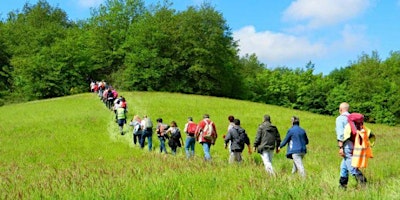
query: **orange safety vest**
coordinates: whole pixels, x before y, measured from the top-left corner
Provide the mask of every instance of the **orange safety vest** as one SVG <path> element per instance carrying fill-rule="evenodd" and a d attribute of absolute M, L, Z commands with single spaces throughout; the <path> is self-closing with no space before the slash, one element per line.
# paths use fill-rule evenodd
<path fill-rule="evenodd" d="M 364 127 L 365 128 L 361 131 L 357 131 L 356 137 L 355 138 L 353 154 L 351 163 L 353 167 L 358 168 L 366 168 L 368 165 L 368 159 L 373 157 L 372 151 L 369 139 L 370 131 L 369 129 Z"/>

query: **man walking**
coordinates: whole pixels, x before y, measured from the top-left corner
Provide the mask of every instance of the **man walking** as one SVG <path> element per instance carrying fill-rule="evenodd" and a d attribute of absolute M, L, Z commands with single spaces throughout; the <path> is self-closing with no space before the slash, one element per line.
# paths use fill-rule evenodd
<path fill-rule="evenodd" d="M 261 157 L 265 166 L 266 171 L 271 175 L 275 175 L 275 173 L 272 166 L 272 161 L 274 150 L 275 148 L 276 153 L 280 153 L 278 148 L 280 144 L 281 140 L 279 132 L 276 126 L 272 125 L 271 123 L 270 116 L 268 115 L 264 115 L 264 120 L 263 122 L 258 128 L 254 144 L 254 150 L 261 154 Z"/>
<path fill-rule="evenodd" d="M 198 126 L 196 130 L 196 137 L 200 144 L 202 145 L 204 153 L 204 157 L 206 161 L 212 160 L 211 159 L 210 151 L 211 145 L 215 145 L 215 141 L 217 138 L 217 133 L 216 128 L 214 122 L 211 121 L 208 114 L 204 114 L 206 115 L 203 115 L 203 120 L 198 123 Z"/>
<path fill-rule="evenodd" d="M 233 120 L 234 126 L 230 128 L 227 135 L 224 140 L 225 142 L 225 150 L 230 142 L 230 154 L 229 163 L 238 162 L 239 164 L 242 160 L 242 153 L 245 143 L 248 147 L 248 153 L 251 154 L 251 148 L 250 141 L 245 131 L 241 126 L 240 128 L 240 121 L 239 119 L 235 119 Z"/>
<path fill-rule="evenodd" d="M 345 137 L 345 128 L 348 123 L 348 116 L 350 115 L 349 110 L 349 103 L 344 102 L 339 105 L 339 111 L 340 115 L 336 119 L 336 132 L 338 144 L 339 151 L 339 155 L 343 157 L 340 167 L 340 178 L 339 182 L 341 188 L 345 189 L 347 188 L 348 180 L 349 173 L 357 178 L 356 179 L 360 184 L 365 185 L 366 179 L 362 173 L 359 169 L 355 168 L 351 165 L 353 153 L 355 137 Z"/>
<path fill-rule="evenodd" d="M 193 118 L 192 117 L 188 117 L 188 122 L 185 124 L 184 131 L 186 133 L 186 137 L 185 148 L 187 158 L 189 158 L 192 156 L 194 156 L 195 143 L 196 141 L 195 136 L 197 125 L 197 124 L 193 122 Z"/>

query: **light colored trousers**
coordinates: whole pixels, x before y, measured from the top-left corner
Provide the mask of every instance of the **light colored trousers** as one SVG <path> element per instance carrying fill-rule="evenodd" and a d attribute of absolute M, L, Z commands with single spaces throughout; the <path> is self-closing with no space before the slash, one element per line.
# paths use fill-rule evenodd
<path fill-rule="evenodd" d="M 296 154 L 292 154 L 293 162 L 293 163 L 292 173 L 296 173 L 298 170 L 300 174 L 302 177 L 305 177 L 306 173 L 305 175 L 305 170 L 303 165 L 302 160 L 305 155 L 305 153 L 300 153 Z"/>
<path fill-rule="evenodd" d="M 265 168 L 268 173 L 272 175 L 275 175 L 275 173 L 272 166 L 272 159 L 274 154 L 274 150 L 264 150 L 261 155 L 261 157 L 263 161 Z"/>

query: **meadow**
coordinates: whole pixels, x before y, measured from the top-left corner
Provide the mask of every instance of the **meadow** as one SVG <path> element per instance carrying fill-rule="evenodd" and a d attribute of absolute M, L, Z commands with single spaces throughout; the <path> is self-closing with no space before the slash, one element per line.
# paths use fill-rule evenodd
<path fill-rule="evenodd" d="M 363 170 L 369 182 L 365 188 L 360 188 L 352 177 L 346 192 L 338 187 L 340 158 L 338 154 L 335 132 L 335 118 L 306 112 L 246 101 L 204 96 L 154 92 L 120 92 L 127 100 L 130 120 L 134 114 L 150 116 L 154 123 L 156 118 L 162 117 L 167 124 L 174 119 L 182 130 L 188 116 L 192 116 L 196 122 L 200 121 L 203 114 L 208 113 L 216 125 L 219 136 L 215 145 L 211 147 L 212 162 L 204 162 L 201 146 L 196 144 L 196 155 L 193 159 L 187 160 L 183 149 L 179 149 L 176 156 L 159 153 L 158 138 L 153 134 L 153 151 L 143 150 L 132 144 L 132 129 L 126 126 L 124 130 L 130 134 L 120 136 L 114 116 L 94 94 L 83 94 L 0 107 L 0 195 L 0 199 L 400 199 L 400 163 L 399 159 L 400 145 L 400 128 L 374 124 L 367 124 L 377 136 L 376 144 L 373 149 L 374 158 L 370 160 L 368 169 Z M 304 162 L 307 175 L 306 179 L 301 179 L 298 174 L 291 174 L 292 161 L 285 157 L 286 147 L 274 156 L 273 165 L 278 176 L 272 178 L 265 171 L 259 155 L 255 153 L 250 155 L 244 152 L 244 163 L 228 165 L 229 152 L 224 148 L 222 136 L 226 131 L 228 124 L 227 116 L 233 115 L 240 120 L 253 143 L 257 128 L 264 114 L 270 114 L 272 123 L 277 126 L 283 139 L 290 125 L 290 118 L 294 115 L 300 117 L 300 124 L 307 132 L 310 142 Z"/>

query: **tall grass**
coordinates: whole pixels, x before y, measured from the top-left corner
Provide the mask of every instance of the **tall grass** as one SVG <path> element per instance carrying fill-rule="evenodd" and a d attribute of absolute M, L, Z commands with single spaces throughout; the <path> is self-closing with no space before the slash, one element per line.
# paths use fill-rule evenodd
<path fill-rule="evenodd" d="M 150 116 L 154 122 L 157 117 L 162 117 L 167 124 L 174 119 L 182 130 L 188 116 L 192 116 L 195 121 L 200 121 L 203 114 L 208 113 L 216 124 L 219 135 L 216 145 L 211 148 L 213 162 L 203 162 L 201 145 L 196 144 L 196 157 L 187 161 L 181 148 L 176 156 L 159 154 L 157 137 L 153 137 L 154 151 L 149 152 L 132 145 L 132 134 L 120 135 L 112 112 L 108 111 L 94 94 L 86 94 L 0 107 L 0 199 L 7 199 L 147 199 L 351 199 L 400 199 L 398 189 L 400 185 L 399 174 L 400 128 L 377 125 L 368 125 L 377 135 L 376 145 L 373 150 L 375 158 L 371 160 L 368 168 L 364 171 L 368 180 L 367 188 L 359 188 L 354 179 L 350 179 L 348 191 L 339 190 L 338 186 L 340 158 L 337 153 L 334 128 L 334 118 L 280 107 L 221 98 L 167 93 L 121 92 L 128 102 L 128 114 L 131 119 L 134 114 Z M 233 115 L 241 120 L 243 126 L 252 140 L 264 114 L 270 114 L 273 122 L 278 128 L 283 139 L 290 124 L 290 117 L 295 115 L 300 117 L 302 127 L 306 129 L 310 142 L 304 162 L 308 178 L 304 180 L 290 173 L 292 162 L 285 157 L 286 148 L 274 157 L 273 164 L 277 177 L 271 177 L 265 171 L 258 154 L 249 155 L 244 153 L 244 162 L 239 165 L 228 165 L 229 154 L 223 147 L 222 135 L 226 133 L 228 123 L 227 116 Z M 125 131 L 131 133 L 130 127 L 125 127 Z"/>

